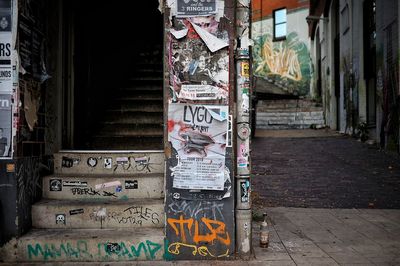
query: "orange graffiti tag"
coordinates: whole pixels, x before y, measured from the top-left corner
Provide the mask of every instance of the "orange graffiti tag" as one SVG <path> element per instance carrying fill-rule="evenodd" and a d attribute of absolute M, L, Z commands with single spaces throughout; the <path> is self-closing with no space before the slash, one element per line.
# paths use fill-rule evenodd
<path fill-rule="evenodd" d="M 185 231 L 185 226 L 186 224 L 190 235 L 192 235 L 192 227 L 194 222 L 195 227 L 193 236 L 192 240 L 197 244 L 200 242 L 212 242 L 217 240 L 224 244 L 228 246 L 231 242 L 229 234 L 226 230 L 226 226 L 223 222 L 210 219 L 203 217 L 201 218 L 201 222 L 206 226 L 209 231 L 210 232 L 203 235 L 199 233 L 199 222 L 194 220 L 193 218 L 188 219 L 184 219 L 182 214 L 179 219 L 169 218 L 167 220 L 168 224 L 174 229 L 176 235 L 178 236 L 180 235 L 183 243 L 187 243 Z"/>

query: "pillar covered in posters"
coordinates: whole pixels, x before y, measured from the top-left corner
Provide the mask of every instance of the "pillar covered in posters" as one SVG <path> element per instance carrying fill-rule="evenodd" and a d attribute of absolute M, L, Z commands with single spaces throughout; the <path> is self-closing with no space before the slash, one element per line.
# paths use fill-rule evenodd
<path fill-rule="evenodd" d="M 234 63 L 233 59 L 234 21 L 234 1 L 222 0 L 198 1 L 176 0 L 178 1 L 166 1 L 165 35 L 166 41 L 165 70 L 166 128 L 165 137 L 168 141 L 165 147 L 167 157 L 166 174 L 166 259 L 211 259 L 231 257 L 235 253 L 234 180 L 234 160 L 232 127 L 234 87 L 233 76 Z"/>

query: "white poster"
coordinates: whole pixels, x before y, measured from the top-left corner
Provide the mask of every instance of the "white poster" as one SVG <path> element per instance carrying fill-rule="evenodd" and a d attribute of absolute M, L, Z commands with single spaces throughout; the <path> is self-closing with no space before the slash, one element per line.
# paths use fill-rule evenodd
<path fill-rule="evenodd" d="M 0 1 L 1 5 L 0 6 L 0 93 L 7 93 L 11 94 L 13 86 L 12 73 L 12 31 L 11 33 L 12 25 L 12 12 L 11 1 Z"/>
<path fill-rule="evenodd" d="M 223 190 L 227 132 L 228 110 L 228 106 L 200 105 L 178 104 L 169 104 L 168 123 L 168 139 L 178 154 L 178 165 L 172 170 L 174 178 L 173 187 L 179 188 L 194 189 Z"/>

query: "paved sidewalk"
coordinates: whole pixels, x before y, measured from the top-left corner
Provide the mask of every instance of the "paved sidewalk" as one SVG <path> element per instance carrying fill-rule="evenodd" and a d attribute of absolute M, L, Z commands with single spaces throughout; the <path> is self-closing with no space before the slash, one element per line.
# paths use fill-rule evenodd
<path fill-rule="evenodd" d="M 272 207 L 282 206 L 289 207 L 339 208 L 400 208 L 400 155 L 388 153 L 379 150 L 375 145 L 368 145 L 348 136 L 344 136 L 328 130 L 271 130 L 269 131 L 258 131 L 252 142 L 252 161 L 253 173 L 252 186 L 256 203 Z"/>
<path fill-rule="evenodd" d="M 47 263 L 43 265 L 57 265 L 68 266 L 85 265 L 120 266 L 124 265 L 151 266 L 155 265 L 204 266 L 223 266 L 227 265 L 248 266 L 255 266 L 274 265 L 278 266 L 295 265 L 393 265 L 400 265 L 400 210 L 347 209 L 324 209 L 290 208 L 277 207 L 258 210 L 261 212 L 266 211 L 269 219 L 270 239 L 269 248 L 265 249 L 259 247 L 259 228 L 260 222 L 253 222 L 253 238 L 254 258 L 248 261 L 239 259 L 228 261 L 180 261 L 170 262 L 164 261 L 93 263 Z M 42 265 L 33 263 L 29 264 L 1 264 L 0 265 Z"/>
<path fill-rule="evenodd" d="M 324 209 L 286 208 L 279 207 L 266 209 L 270 220 L 270 245 L 268 249 L 258 248 L 258 222 L 253 225 L 254 231 L 253 243 L 256 259 L 248 265 L 400 265 L 400 210 L 345 209 Z"/>

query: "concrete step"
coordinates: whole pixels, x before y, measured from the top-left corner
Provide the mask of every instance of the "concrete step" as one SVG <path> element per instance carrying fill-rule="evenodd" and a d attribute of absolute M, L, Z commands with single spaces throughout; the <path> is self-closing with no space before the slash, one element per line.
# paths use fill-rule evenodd
<path fill-rule="evenodd" d="M 108 113 L 103 117 L 102 122 L 104 124 L 162 124 L 163 122 L 163 113 L 161 112 L 151 112 L 147 113 L 141 112 L 126 112 L 122 115 L 117 113 Z"/>
<path fill-rule="evenodd" d="M 32 226 L 35 228 L 94 228 L 131 228 L 135 227 L 139 228 L 148 227 L 164 227 L 165 223 L 164 206 L 164 199 L 130 199 L 125 201 L 111 201 L 107 202 L 101 201 L 61 200 L 42 200 L 32 205 Z"/>
<path fill-rule="evenodd" d="M 163 136 L 157 135 L 159 136 L 122 136 L 112 135 L 108 136 L 102 135 L 104 136 L 93 136 L 90 145 L 90 149 L 102 149 L 125 150 L 130 149 L 143 150 L 159 150 L 163 149 Z"/>
<path fill-rule="evenodd" d="M 164 255 L 164 234 L 162 229 L 154 228 L 129 229 L 125 228 L 123 229 L 58 229 L 32 230 L 12 243 L 11 242 L 3 248 L 3 253 L 2 258 L 8 262 L 40 262 L 44 263 L 59 262 L 102 262 L 113 261 L 156 260 L 162 260 Z"/>
<path fill-rule="evenodd" d="M 164 153 L 161 151 L 110 151 L 89 151 L 61 151 L 54 155 L 54 168 L 56 174 L 80 174 L 80 175 L 88 173 L 95 174 L 110 174 L 118 176 L 122 174 L 145 174 L 150 172 L 154 174 L 159 173 L 164 173 Z M 106 162 L 111 162 L 111 169 L 116 169 L 110 173 L 110 166 L 105 166 Z"/>
<path fill-rule="evenodd" d="M 125 136 L 163 136 L 163 124 L 124 124 L 117 123 L 115 124 L 106 124 L 98 131 L 100 132 L 95 135 L 104 136 L 112 135 Z"/>
<path fill-rule="evenodd" d="M 119 102 L 115 103 L 110 106 L 110 107 L 106 109 L 106 113 L 112 112 L 115 113 L 117 112 L 122 114 L 128 112 L 163 112 L 163 104 L 162 100 L 150 101 L 146 101 L 146 104 L 143 104 L 143 101 L 135 100 L 137 101 Z"/>
<path fill-rule="evenodd" d="M 111 174 L 107 175 L 92 175 L 51 175 L 43 177 L 43 198 L 47 199 L 72 200 L 102 200 L 106 201 L 135 199 L 146 198 L 164 198 L 164 174 L 156 174 L 134 175 L 126 176 L 122 175 L 116 176 Z M 104 188 L 99 188 L 100 184 L 117 185 Z M 146 170 L 144 165 L 140 167 L 145 171 L 151 171 L 151 166 Z M 108 172 L 113 172 L 115 168 L 111 168 Z"/>

